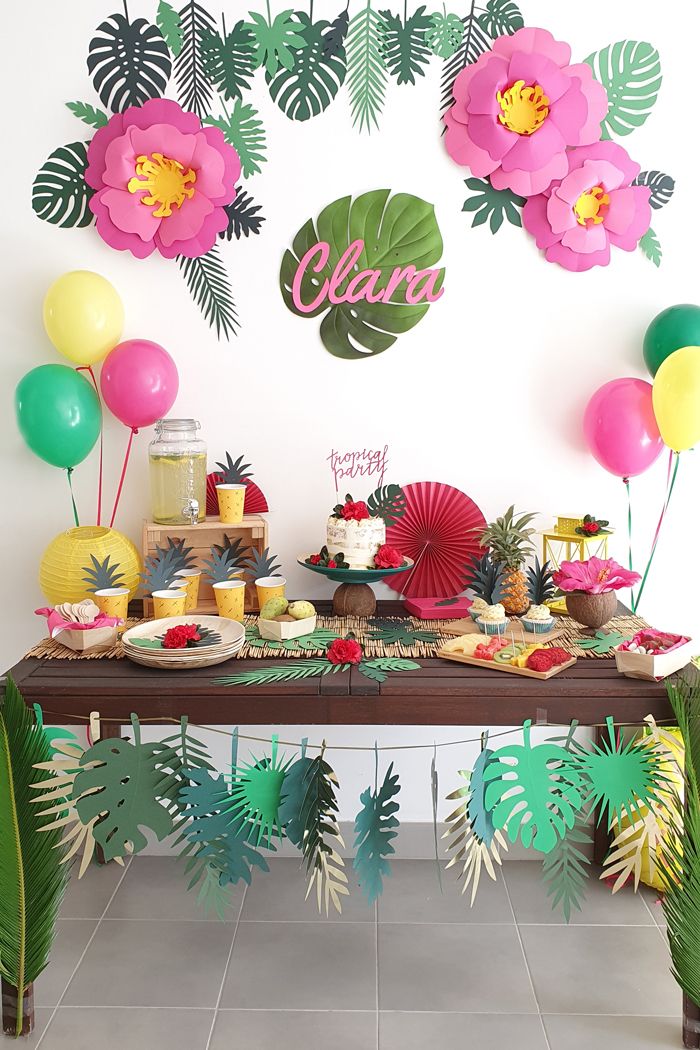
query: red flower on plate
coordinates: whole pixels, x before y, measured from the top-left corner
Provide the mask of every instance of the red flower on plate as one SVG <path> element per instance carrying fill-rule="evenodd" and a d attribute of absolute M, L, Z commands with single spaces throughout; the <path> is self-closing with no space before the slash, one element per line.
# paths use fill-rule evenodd
<path fill-rule="evenodd" d="M 163 638 L 163 648 L 170 649 L 177 649 L 186 648 L 191 642 L 194 643 L 200 640 L 200 636 L 197 624 L 181 624 L 173 627 L 167 630 Z"/>
<path fill-rule="evenodd" d="M 337 563 L 334 559 L 330 559 L 327 564 L 327 567 L 332 569 L 337 567 Z"/>
<path fill-rule="evenodd" d="M 321 562 L 321 556 L 318 554 L 314 554 L 309 557 L 310 564 L 317 565 Z"/>
<path fill-rule="evenodd" d="M 359 664 L 363 655 L 362 648 L 356 640 L 351 638 L 336 638 L 329 646 L 327 650 L 327 658 L 333 664 Z"/>
<path fill-rule="evenodd" d="M 382 569 L 401 567 L 404 563 L 404 558 L 399 551 L 387 544 L 380 546 L 374 558 L 375 566 Z"/>
<path fill-rule="evenodd" d="M 341 513 L 344 520 L 350 520 L 361 521 L 369 518 L 370 516 L 366 503 L 363 501 L 350 501 L 345 502 L 341 509 Z"/>

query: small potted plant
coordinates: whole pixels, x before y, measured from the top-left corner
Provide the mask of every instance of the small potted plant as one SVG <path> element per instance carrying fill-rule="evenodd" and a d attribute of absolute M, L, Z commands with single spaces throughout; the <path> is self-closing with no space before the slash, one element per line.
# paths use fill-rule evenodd
<path fill-rule="evenodd" d="M 613 617 L 617 608 L 617 590 L 630 588 L 640 581 L 640 575 L 619 565 L 615 560 L 592 557 L 585 561 L 563 561 L 558 570 L 553 573 L 553 582 L 565 593 L 567 609 L 570 616 L 585 626 L 595 629 L 602 627 Z"/>

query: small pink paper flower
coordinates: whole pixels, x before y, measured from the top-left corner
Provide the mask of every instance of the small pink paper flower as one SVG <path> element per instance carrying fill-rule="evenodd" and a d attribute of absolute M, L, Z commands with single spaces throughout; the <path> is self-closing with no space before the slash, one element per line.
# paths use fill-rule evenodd
<path fill-rule="evenodd" d="M 523 223 L 526 229 L 535 236 L 538 247 L 545 250 L 547 260 L 558 264 L 571 271 L 581 271 L 609 263 L 611 245 L 630 252 L 635 249 L 651 223 L 650 188 L 632 185 L 641 167 L 631 159 L 623 147 L 610 141 L 602 141 L 593 145 L 574 149 L 568 153 L 568 173 L 543 193 L 528 200 L 523 208 Z"/>
<path fill-rule="evenodd" d="M 445 115 L 447 151 L 457 163 L 469 166 L 476 177 L 489 177 L 495 189 L 507 189 L 526 197 L 543 192 L 554 180 L 563 178 L 567 171 L 566 148 L 589 144 L 599 140 L 601 121 L 607 113 L 608 99 L 604 87 L 594 80 L 591 69 L 585 64 L 570 65 L 571 51 L 567 43 L 556 41 L 547 30 L 524 27 L 511 36 L 502 36 L 494 41 L 493 48 L 459 73 L 453 87 L 455 103 Z"/>
<path fill-rule="evenodd" d="M 142 106 L 135 106 L 115 115 L 94 135 L 87 152 L 86 182 L 96 191 L 89 203 L 100 235 L 113 249 L 130 251 L 139 258 L 145 258 L 156 250 L 169 259 L 178 256 L 197 257 L 209 251 L 228 222 L 224 207 L 234 199 L 236 182 L 242 168 L 235 150 L 226 143 L 220 129 L 202 125 L 200 119 L 169 99 L 151 99 Z"/>
<path fill-rule="evenodd" d="M 613 559 L 601 559 L 594 556 L 585 561 L 563 561 L 559 569 L 553 573 L 553 581 L 562 591 L 569 592 L 576 591 L 591 594 L 597 594 L 631 587 L 640 581 L 641 577 L 638 573 L 625 569 Z"/>

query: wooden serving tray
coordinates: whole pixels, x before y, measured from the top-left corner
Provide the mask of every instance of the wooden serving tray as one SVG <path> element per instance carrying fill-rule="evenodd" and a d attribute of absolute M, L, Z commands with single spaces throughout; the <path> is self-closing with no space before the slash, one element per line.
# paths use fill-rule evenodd
<path fill-rule="evenodd" d="M 548 679 L 558 674 L 562 671 L 576 664 L 577 658 L 572 656 L 570 660 L 553 668 L 546 672 L 539 672 L 526 668 L 521 668 L 508 664 L 502 664 L 439 649 L 435 656 L 456 662 L 487 669 L 494 670 L 542 680 Z"/>
<path fill-rule="evenodd" d="M 547 643 L 559 637 L 565 633 L 562 628 L 554 628 L 546 633 L 533 633 L 526 631 L 519 619 L 510 618 L 503 636 L 509 639 L 512 634 L 517 642 L 523 641 L 529 643 L 536 642 Z M 468 617 L 453 622 L 440 627 L 440 633 L 458 636 L 470 634 L 481 634 L 487 641 L 492 637 L 481 632 L 476 622 Z"/>

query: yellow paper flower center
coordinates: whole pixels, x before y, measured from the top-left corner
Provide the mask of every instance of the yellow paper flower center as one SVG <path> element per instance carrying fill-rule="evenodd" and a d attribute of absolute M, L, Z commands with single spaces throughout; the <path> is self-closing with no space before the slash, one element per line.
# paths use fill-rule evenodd
<path fill-rule="evenodd" d="M 519 80 L 505 91 L 497 93 L 497 99 L 502 111 L 498 118 L 501 123 L 512 132 L 522 135 L 530 135 L 541 127 L 549 113 L 549 100 L 539 83 L 526 86 L 524 80 Z"/>
<path fill-rule="evenodd" d="M 192 167 L 185 171 L 183 165 L 173 159 L 154 152 L 150 156 L 142 155 L 136 158 L 136 175 L 129 180 L 127 188 L 132 193 L 148 190 L 140 202 L 147 206 L 158 205 L 152 216 L 159 218 L 171 216 L 173 205 L 180 208 L 185 199 L 193 198 L 196 175 Z"/>
<path fill-rule="evenodd" d="M 579 196 L 574 206 L 574 211 L 579 225 L 586 226 L 595 225 L 603 223 L 610 199 L 602 186 L 597 185 Z"/>

